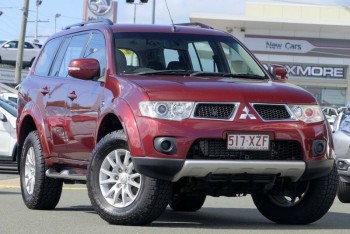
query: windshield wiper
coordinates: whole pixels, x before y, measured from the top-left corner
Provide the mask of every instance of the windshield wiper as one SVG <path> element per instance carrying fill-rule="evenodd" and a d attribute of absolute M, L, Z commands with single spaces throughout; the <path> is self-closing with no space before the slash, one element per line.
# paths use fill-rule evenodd
<path fill-rule="evenodd" d="M 230 73 L 214 72 L 195 72 L 189 75 L 192 76 L 217 76 L 224 77 L 241 78 L 258 79 L 268 79 L 268 77 L 266 76 L 262 76 L 254 74 L 237 73 L 237 74 Z"/>
<path fill-rule="evenodd" d="M 229 74 L 232 75 L 228 77 L 241 78 L 259 79 L 268 79 L 270 78 L 265 75 L 266 76 L 264 76 L 253 74 L 237 73 L 239 74 Z"/>
<path fill-rule="evenodd" d="M 147 71 L 135 73 L 131 74 L 134 75 L 180 75 L 188 75 L 194 72 L 190 70 L 157 70 L 155 71 Z"/>

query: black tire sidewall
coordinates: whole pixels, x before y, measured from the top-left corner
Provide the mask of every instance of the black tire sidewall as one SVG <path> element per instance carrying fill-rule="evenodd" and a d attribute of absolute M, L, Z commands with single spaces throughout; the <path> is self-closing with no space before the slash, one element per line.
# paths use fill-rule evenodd
<path fill-rule="evenodd" d="M 45 172 L 45 162 L 44 157 L 42 151 L 41 145 L 37 131 L 31 131 L 28 135 L 24 143 L 21 156 L 20 165 L 20 182 L 23 201 L 28 208 L 33 209 L 47 210 L 54 209 L 58 203 L 60 199 L 62 191 L 63 181 L 58 179 L 54 179 L 46 177 Z M 25 166 L 28 150 L 33 147 L 35 158 L 34 156 L 35 164 L 35 182 L 33 192 L 32 194 L 29 194 L 25 186 Z"/>
<path fill-rule="evenodd" d="M 172 200 L 170 204 L 168 205 L 175 211 L 181 211 L 190 212 L 194 212 L 200 209 L 203 205 L 206 199 L 206 195 L 197 195 L 177 194 L 173 194 Z"/>
<path fill-rule="evenodd" d="M 27 137 L 24 143 L 21 158 L 20 165 L 20 180 L 22 195 L 24 202 L 28 208 L 32 208 L 34 209 L 38 203 L 39 198 L 41 189 L 41 183 L 40 185 L 41 178 L 44 174 L 44 169 L 40 167 L 42 158 L 38 155 L 42 155 L 42 153 L 40 145 L 37 145 L 36 141 L 38 140 L 37 136 L 37 132 L 31 132 Z M 28 151 L 32 146 L 34 151 L 35 157 L 35 183 L 34 187 L 33 192 L 32 194 L 29 194 L 26 188 L 25 183 L 25 165 Z"/>
<path fill-rule="evenodd" d="M 350 183 L 347 183 L 340 180 L 339 183 L 337 195 L 339 200 L 343 203 L 350 203 Z"/>
<path fill-rule="evenodd" d="M 259 211 L 267 218 L 277 223 L 286 224 L 306 224 L 314 222 L 321 218 L 330 208 L 336 196 L 338 181 L 337 171 L 335 165 L 328 176 L 323 177 L 308 181 L 309 187 L 303 198 L 293 206 L 287 207 L 280 206 L 273 202 L 267 193 L 262 193 L 252 194 L 253 200 Z"/>

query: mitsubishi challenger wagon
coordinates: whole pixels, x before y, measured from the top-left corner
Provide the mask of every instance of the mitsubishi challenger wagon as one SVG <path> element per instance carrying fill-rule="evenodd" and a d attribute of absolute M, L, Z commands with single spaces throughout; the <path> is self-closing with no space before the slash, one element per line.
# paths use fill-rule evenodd
<path fill-rule="evenodd" d="M 175 212 L 195 212 L 203 206 L 207 196 L 220 196 L 235 197 L 249 195 L 260 212 L 269 220 L 283 224 L 307 224 L 318 220 L 325 215 L 333 203 L 337 190 L 337 173 L 334 163 L 334 153 L 330 129 L 320 108 L 313 96 L 302 88 L 286 83 L 286 69 L 277 65 L 263 66 L 244 45 L 230 34 L 201 25 L 171 25 L 167 26 L 143 25 L 114 25 L 109 19 L 72 25 L 51 37 L 42 48 L 27 78 L 20 84 L 19 91 L 17 127 L 21 192 L 25 205 L 30 209 L 41 210 L 54 209 L 60 200 L 63 183 L 85 182 L 93 208 L 107 223 L 123 225 L 145 225 L 157 219 L 168 206 Z"/>

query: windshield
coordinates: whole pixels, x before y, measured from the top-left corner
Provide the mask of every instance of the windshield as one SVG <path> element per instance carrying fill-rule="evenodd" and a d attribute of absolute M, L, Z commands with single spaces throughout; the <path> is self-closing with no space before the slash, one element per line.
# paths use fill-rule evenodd
<path fill-rule="evenodd" d="M 240 44 L 231 37 L 204 35 L 181 34 L 169 33 L 116 33 L 114 36 L 116 48 L 115 55 L 117 63 L 117 71 L 122 74 L 150 74 L 154 75 L 161 74 L 172 74 L 213 76 L 218 75 L 220 76 L 250 78 L 267 78 L 263 70 Z"/>

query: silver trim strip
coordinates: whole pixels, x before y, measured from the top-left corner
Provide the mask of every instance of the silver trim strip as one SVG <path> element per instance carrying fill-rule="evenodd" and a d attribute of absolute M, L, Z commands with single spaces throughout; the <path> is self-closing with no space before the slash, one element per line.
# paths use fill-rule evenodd
<path fill-rule="evenodd" d="M 224 160 L 186 160 L 181 170 L 176 174 L 172 180 L 174 182 L 178 181 L 181 177 L 206 177 L 209 173 L 218 174 L 241 174 L 245 173 L 250 174 L 280 174 L 281 177 L 288 177 L 293 181 L 297 181 L 303 174 L 305 172 L 306 166 L 305 162 L 299 161 L 274 161 L 252 160 L 248 161 L 242 160 Z"/>

